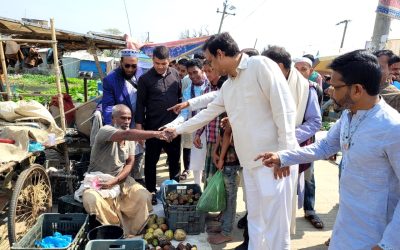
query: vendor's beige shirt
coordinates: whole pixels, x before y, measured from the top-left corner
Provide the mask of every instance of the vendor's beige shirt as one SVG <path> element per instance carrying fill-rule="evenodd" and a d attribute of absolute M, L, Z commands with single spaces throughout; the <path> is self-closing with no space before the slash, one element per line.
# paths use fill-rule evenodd
<path fill-rule="evenodd" d="M 125 165 L 126 161 L 130 155 L 134 156 L 135 152 L 135 145 L 133 141 L 124 141 L 123 143 L 115 142 L 110 141 L 113 134 L 119 130 L 112 126 L 107 125 L 100 128 L 95 138 L 95 142 L 92 148 L 89 169 L 88 167 L 88 172 L 92 172 L 99 171 L 103 173 L 112 175 L 117 176 Z"/>

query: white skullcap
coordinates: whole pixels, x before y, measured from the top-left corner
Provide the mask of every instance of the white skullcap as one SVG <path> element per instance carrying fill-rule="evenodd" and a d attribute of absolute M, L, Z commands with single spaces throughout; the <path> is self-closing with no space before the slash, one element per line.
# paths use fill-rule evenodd
<path fill-rule="evenodd" d="M 300 57 L 302 58 L 297 58 L 292 61 L 295 63 L 302 62 L 306 63 L 310 65 L 311 68 L 313 65 L 312 61 L 308 58 L 304 57 Z"/>
<path fill-rule="evenodd" d="M 120 51 L 121 57 L 137 57 L 137 52 L 133 51 L 135 50 L 129 49 L 124 49 Z"/>

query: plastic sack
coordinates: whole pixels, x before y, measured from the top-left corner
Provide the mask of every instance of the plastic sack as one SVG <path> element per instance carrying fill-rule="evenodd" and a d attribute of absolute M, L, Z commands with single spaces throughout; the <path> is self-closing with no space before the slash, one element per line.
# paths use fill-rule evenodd
<path fill-rule="evenodd" d="M 209 178 L 207 186 L 200 198 L 197 205 L 197 210 L 205 212 L 217 212 L 225 210 L 226 206 L 226 195 L 225 188 L 224 179 L 222 171 L 217 171 L 213 177 Z"/>
<path fill-rule="evenodd" d="M 53 236 L 48 236 L 44 238 L 40 241 L 36 241 L 35 244 L 37 247 L 42 248 L 64 248 L 68 246 L 72 243 L 72 236 L 70 235 L 62 235 L 61 233 L 57 232 L 55 232 Z"/>
<path fill-rule="evenodd" d="M 3 119 L 10 122 L 14 122 L 17 119 L 22 117 L 22 116 L 16 113 L 15 110 L 15 109 L 19 107 L 19 104 L 12 101 L 7 101 L 3 102 L 0 102 L 0 111 L 1 109 L 0 115 L 0 119 Z"/>
<path fill-rule="evenodd" d="M 31 152 L 42 151 L 46 148 L 40 143 L 35 141 L 31 141 L 29 144 L 29 146 L 28 151 Z"/>

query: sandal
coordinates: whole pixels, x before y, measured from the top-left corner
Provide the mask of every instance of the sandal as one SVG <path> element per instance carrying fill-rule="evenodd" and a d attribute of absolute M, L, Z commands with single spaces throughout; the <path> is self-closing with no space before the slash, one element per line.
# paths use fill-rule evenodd
<path fill-rule="evenodd" d="M 218 215 L 212 218 L 213 221 L 220 222 L 223 214 L 223 212 L 220 212 Z"/>
<path fill-rule="evenodd" d="M 306 215 L 304 216 L 315 228 L 319 229 L 323 229 L 324 227 L 324 225 L 322 221 L 318 216 L 314 214 L 315 215 Z"/>
<path fill-rule="evenodd" d="M 184 170 L 180 176 L 179 177 L 180 180 L 186 180 L 188 177 L 190 173 L 189 174 L 189 170 Z"/>
<path fill-rule="evenodd" d="M 241 217 L 237 223 L 237 227 L 240 229 L 245 229 L 243 228 L 247 227 L 247 217 L 248 213 L 246 211 L 246 213 L 242 218 Z"/>

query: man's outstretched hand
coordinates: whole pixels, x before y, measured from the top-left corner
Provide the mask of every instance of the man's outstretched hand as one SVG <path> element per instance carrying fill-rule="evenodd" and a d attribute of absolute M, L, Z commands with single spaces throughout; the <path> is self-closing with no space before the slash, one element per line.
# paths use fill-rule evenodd
<path fill-rule="evenodd" d="M 186 102 L 179 103 L 174 106 L 167 109 L 167 111 L 172 111 L 177 114 L 179 114 L 181 110 L 185 109 L 185 108 L 189 107 L 189 102 L 185 101 Z"/>
<path fill-rule="evenodd" d="M 281 164 L 279 156 L 277 153 L 269 152 L 266 153 L 258 155 L 255 159 L 255 161 L 262 159 L 263 166 L 264 165 L 268 167 L 273 168 L 274 172 L 274 175 L 275 179 L 280 179 L 284 177 L 286 177 L 290 175 L 290 168 L 289 166 L 281 167 Z"/>
<path fill-rule="evenodd" d="M 157 131 L 157 135 L 156 138 L 163 141 L 171 142 L 175 137 L 172 137 L 171 133 L 169 133 L 165 131 Z"/>
<path fill-rule="evenodd" d="M 165 133 L 165 135 L 169 138 L 169 142 L 170 142 L 178 136 L 177 132 L 176 134 L 176 129 L 174 128 L 166 128 L 161 132 Z"/>
<path fill-rule="evenodd" d="M 259 154 L 254 160 L 254 161 L 258 161 L 258 160 L 262 159 L 262 163 L 266 166 L 269 167 L 274 167 L 274 165 L 276 165 L 280 166 L 281 162 L 280 163 L 280 159 L 277 153 L 269 152 L 265 152 L 267 153 Z"/>

